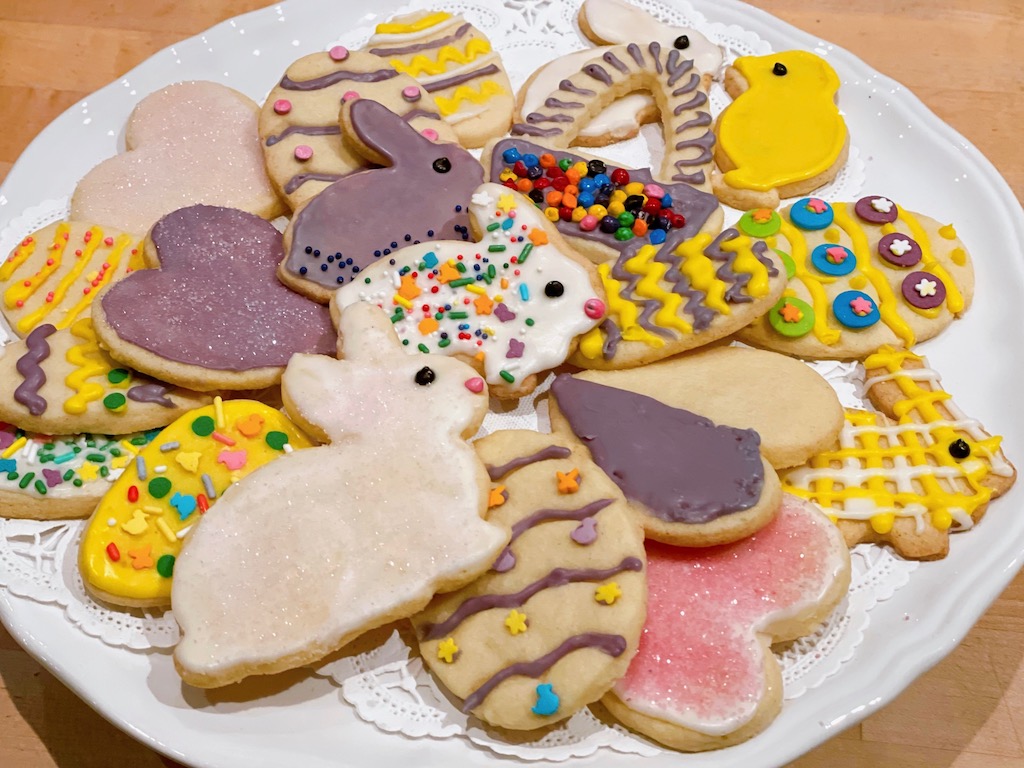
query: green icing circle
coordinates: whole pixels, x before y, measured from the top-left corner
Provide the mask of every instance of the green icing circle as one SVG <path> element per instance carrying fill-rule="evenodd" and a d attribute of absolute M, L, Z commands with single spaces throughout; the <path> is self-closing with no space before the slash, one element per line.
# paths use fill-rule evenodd
<path fill-rule="evenodd" d="M 754 210 L 743 213 L 738 224 L 742 232 L 752 237 L 763 238 L 774 235 L 781 229 L 781 219 L 779 215 L 776 211 L 772 211 L 769 220 L 761 224 L 753 219 Z"/>
<path fill-rule="evenodd" d="M 268 446 L 275 450 L 282 451 L 284 445 L 290 442 L 288 435 L 286 433 L 279 431 L 269 431 L 266 435 L 265 440 Z"/>
<path fill-rule="evenodd" d="M 162 498 L 168 494 L 172 488 L 172 484 L 169 479 L 162 477 L 157 477 L 150 481 L 148 485 L 148 493 L 154 498 L 158 499 Z"/>
<path fill-rule="evenodd" d="M 197 418 L 192 422 L 191 427 L 194 434 L 201 437 L 207 437 L 214 431 L 215 425 L 214 419 L 209 416 L 202 416 Z"/>
<path fill-rule="evenodd" d="M 106 396 L 103 400 L 103 404 L 108 410 L 113 411 L 119 410 L 125 406 L 127 402 L 125 395 L 118 393 L 113 393 Z"/>
<path fill-rule="evenodd" d="M 775 331 L 784 336 L 792 338 L 802 337 L 812 330 L 814 323 L 815 317 L 813 308 L 803 300 L 792 297 L 784 297 L 768 312 L 768 320 Z M 785 322 L 779 312 L 786 303 L 793 305 L 804 314 L 798 322 Z"/>
<path fill-rule="evenodd" d="M 169 554 L 165 554 L 158 559 L 156 566 L 157 571 L 161 577 L 168 578 L 172 578 L 175 562 L 175 557 Z"/>
<path fill-rule="evenodd" d="M 796 267 L 795 263 L 790 255 L 778 249 L 773 249 L 775 252 L 782 260 L 786 270 L 787 278 L 792 279 L 796 273 Z"/>
<path fill-rule="evenodd" d="M 130 378 L 130 373 L 127 369 L 121 368 L 116 368 L 109 371 L 107 375 L 108 382 L 112 384 L 119 384 Z"/>

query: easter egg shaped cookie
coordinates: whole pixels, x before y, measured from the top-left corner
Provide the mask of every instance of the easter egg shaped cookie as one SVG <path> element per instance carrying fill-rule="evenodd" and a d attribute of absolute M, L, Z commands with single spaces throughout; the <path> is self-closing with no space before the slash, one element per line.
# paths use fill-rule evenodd
<path fill-rule="evenodd" d="M 723 175 L 715 178 L 715 193 L 726 204 L 736 208 L 777 207 L 781 198 L 807 194 L 831 181 L 846 161 L 849 145 L 848 130 L 836 104 L 840 81 L 834 70 L 824 59 L 805 51 L 793 50 L 761 56 L 747 56 L 737 59 L 726 73 L 725 86 L 734 100 L 720 115 L 715 127 L 716 137 L 715 160 Z"/>
<path fill-rule="evenodd" d="M 175 651 L 175 665 L 186 683 L 203 687 L 225 685 L 251 675 L 278 672 L 316 661 L 372 628 L 409 616 L 424 607 L 435 593 L 458 589 L 486 570 L 508 541 L 509 530 L 484 520 L 489 489 L 486 471 L 465 438 L 476 432 L 487 409 L 486 387 L 472 368 L 453 358 L 408 355 L 392 331 L 389 317 L 374 306 L 358 303 L 340 318 L 343 360 L 314 355 L 293 355 L 281 385 L 288 414 L 309 433 L 326 438 L 329 444 L 289 454 L 256 470 L 228 490 L 189 537 L 176 565 L 171 604 L 184 636 Z"/>
<path fill-rule="evenodd" d="M 496 432 L 473 444 L 487 466 L 493 484 L 488 519 L 511 527 L 513 539 L 484 576 L 458 591 L 440 596 L 413 619 L 425 663 L 444 685 L 464 702 L 462 708 L 492 725 L 509 729 L 533 729 L 565 719 L 603 694 L 625 671 L 636 648 L 646 604 L 643 537 L 615 484 L 576 447 L 549 435 L 518 430 Z"/>

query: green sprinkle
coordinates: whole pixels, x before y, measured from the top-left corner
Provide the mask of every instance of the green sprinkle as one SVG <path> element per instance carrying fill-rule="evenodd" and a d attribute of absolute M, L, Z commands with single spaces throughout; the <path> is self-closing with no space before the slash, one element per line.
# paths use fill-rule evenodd
<path fill-rule="evenodd" d="M 468 270 L 463 262 L 457 262 L 456 265 L 456 270 L 460 273 L 464 273 Z"/>
<path fill-rule="evenodd" d="M 142 446 L 146 445 L 149 441 L 148 437 L 142 436 L 137 436 L 128 441 L 133 445 L 138 446 Z"/>
<path fill-rule="evenodd" d="M 48 463 L 53 461 L 54 457 L 53 453 L 40 453 L 37 457 L 40 463 Z"/>
<path fill-rule="evenodd" d="M 99 470 L 100 476 L 104 478 L 108 477 L 110 470 L 108 466 L 102 466 Z"/>
<path fill-rule="evenodd" d="M 78 454 L 82 451 L 81 447 L 76 445 L 72 448 L 73 452 L 77 455 Z"/>
<path fill-rule="evenodd" d="M 535 323 L 535 322 L 532 318 L 528 318 L 525 320 L 525 324 L 532 327 Z"/>
<path fill-rule="evenodd" d="M 120 384 L 130 377 L 130 373 L 127 369 L 117 368 L 108 372 L 107 377 L 108 381 L 112 384 Z"/>
<path fill-rule="evenodd" d="M 363 279 L 365 284 L 370 284 L 371 282 L 371 278 L 367 277 Z"/>
<path fill-rule="evenodd" d="M 426 354 L 430 353 L 429 352 L 429 348 L 424 344 L 420 343 L 417 348 L 423 353 Z"/>
<path fill-rule="evenodd" d="M 148 485 L 148 492 L 153 498 L 158 499 L 165 497 L 170 491 L 172 487 L 172 483 L 169 479 L 162 477 L 157 477 L 150 481 Z"/>
<path fill-rule="evenodd" d="M 559 168 L 563 171 L 567 170 L 571 167 L 572 163 L 571 158 L 566 157 L 559 160 L 557 164 Z"/>
<path fill-rule="evenodd" d="M 283 451 L 283 446 L 289 442 L 289 438 L 287 434 L 283 432 L 275 430 L 267 433 L 265 440 L 268 446 L 274 450 Z"/>
<path fill-rule="evenodd" d="M 174 555 L 166 554 L 159 558 L 156 565 L 156 569 L 159 575 L 164 578 L 171 578 L 173 574 L 175 559 Z"/>
<path fill-rule="evenodd" d="M 96 446 L 96 442 L 94 439 L 90 439 L 86 441 L 86 443 L 87 447 L 91 448 L 95 448 Z"/>
<path fill-rule="evenodd" d="M 468 313 L 464 311 L 451 311 L 447 314 L 449 319 L 465 319 L 469 317 Z"/>
<path fill-rule="evenodd" d="M 90 453 L 86 455 L 86 459 L 94 463 L 103 464 L 106 460 L 106 456 L 101 453 Z"/>
<path fill-rule="evenodd" d="M 112 447 L 109 451 L 111 455 L 115 457 L 119 457 L 122 455 L 122 451 L 118 448 L 116 447 Z"/>
<path fill-rule="evenodd" d="M 37 492 L 41 495 L 46 495 L 47 491 L 46 483 L 41 480 L 35 480 L 34 486 Z"/>
<path fill-rule="evenodd" d="M 497 229 L 501 226 L 499 222 L 494 222 L 488 225 L 487 224 L 486 230 L 489 232 L 493 231 Z"/>
<path fill-rule="evenodd" d="M 73 469 L 69 469 L 63 474 L 62 478 L 65 482 L 69 481 L 73 478 L 75 473 Z"/>
<path fill-rule="evenodd" d="M 490 275 L 486 273 L 480 273 L 480 275 L 485 283 L 489 286 L 494 278 Z"/>
<path fill-rule="evenodd" d="M 493 280 L 496 276 L 496 267 L 491 263 L 488 267 L 487 272 L 488 276 Z"/>
<path fill-rule="evenodd" d="M 194 434 L 201 437 L 207 437 L 215 430 L 215 422 L 213 418 L 209 416 L 201 416 L 192 421 L 191 428 Z"/>
<path fill-rule="evenodd" d="M 82 487 L 84 483 L 82 479 L 77 477 L 72 481 L 72 484 L 76 487 Z"/>
<path fill-rule="evenodd" d="M 410 340 L 408 339 L 402 339 L 402 342 L 403 346 L 408 346 L 410 342 Z"/>
<path fill-rule="evenodd" d="M 526 261 L 534 247 L 531 242 L 524 245 L 522 250 L 518 256 L 518 263 L 522 265 Z"/>
<path fill-rule="evenodd" d="M 19 483 L 19 487 L 24 490 L 31 482 L 35 476 L 35 472 L 30 472 L 23 476 Z"/>
<path fill-rule="evenodd" d="M 417 265 L 419 270 L 424 270 L 428 267 L 427 266 L 425 261 L 420 261 L 418 265 Z"/>
<path fill-rule="evenodd" d="M 503 369 L 499 374 L 501 378 L 505 381 L 509 383 L 513 383 L 515 381 L 515 377 L 507 371 Z"/>
<path fill-rule="evenodd" d="M 438 345 L 441 348 L 445 348 L 451 344 L 451 338 L 443 338 L 439 340 Z"/>
<path fill-rule="evenodd" d="M 493 244 L 488 247 L 488 252 L 503 252 L 507 249 L 505 245 L 497 244 Z"/>
<path fill-rule="evenodd" d="M 439 321 L 444 318 L 444 313 L 442 312 L 438 312 L 434 314 L 434 319 Z"/>
<path fill-rule="evenodd" d="M 54 443 L 47 443 L 42 447 L 46 450 L 51 451 L 56 447 Z"/>
<path fill-rule="evenodd" d="M 476 281 L 472 278 L 458 278 L 460 279 L 453 280 L 448 283 L 449 286 L 454 288 L 456 287 L 460 287 L 474 283 Z"/>
<path fill-rule="evenodd" d="M 395 314 L 391 316 L 391 322 L 394 324 L 400 322 L 404 317 L 404 313 L 399 310 L 395 312 Z"/>
<path fill-rule="evenodd" d="M 12 471 L 7 474 L 7 480 L 12 481 L 16 480 L 19 476 L 19 473 L 16 471 Z"/>

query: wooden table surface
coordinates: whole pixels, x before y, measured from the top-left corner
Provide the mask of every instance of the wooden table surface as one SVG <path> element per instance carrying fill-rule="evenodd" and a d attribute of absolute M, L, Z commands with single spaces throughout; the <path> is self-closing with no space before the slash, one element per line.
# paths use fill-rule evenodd
<path fill-rule="evenodd" d="M 1024 120 L 1024 2 L 1010 0 L 752 0 L 755 4 L 811 33 L 848 49 L 877 69 L 902 81 L 942 118 L 973 142 L 1001 171 L 1020 200 L 1024 194 L 1024 145 L 1019 132 Z M 970 632 L 959 648 L 883 710 L 793 764 L 799 768 L 883 766 L 980 768 L 1009 768 L 1024 765 L 1024 575 L 1018 577 Z M 230 17 L 265 5 L 257 0 L 0 0 L 0 181 L 36 132 L 69 106 L 119 76 L 156 51 Z M 143 768 L 160 768 L 160 759 L 104 721 L 27 654 L 0 627 L 0 766 L 7 768 L 104 768 L 117 764 Z"/>

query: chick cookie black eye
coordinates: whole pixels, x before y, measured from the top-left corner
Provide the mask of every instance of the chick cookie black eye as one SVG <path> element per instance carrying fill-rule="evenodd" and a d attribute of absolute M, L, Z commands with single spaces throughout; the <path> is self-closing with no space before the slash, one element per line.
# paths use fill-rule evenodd
<path fill-rule="evenodd" d="M 681 35 L 675 39 L 673 44 L 674 48 L 681 50 L 687 49 L 690 45 L 690 41 L 687 35 Z"/>
<path fill-rule="evenodd" d="M 441 157 L 434 160 L 432 164 L 433 170 L 438 173 L 448 173 L 452 168 L 451 161 L 446 157 Z"/>
<path fill-rule="evenodd" d="M 777 76 L 785 76 L 788 71 L 785 65 L 780 62 L 776 62 L 773 67 L 772 73 Z"/>
<path fill-rule="evenodd" d="M 550 281 L 545 285 L 544 292 L 547 297 L 552 298 L 556 298 L 562 296 L 564 293 L 564 287 L 562 283 L 558 281 Z"/>
<path fill-rule="evenodd" d="M 436 373 L 429 367 L 425 366 L 415 373 L 415 383 L 421 386 L 427 386 L 434 382 L 436 378 Z"/>
<path fill-rule="evenodd" d="M 948 449 L 951 456 L 955 459 L 965 459 L 970 455 L 971 449 L 968 443 L 962 439 L 957 439 L 950 444 Z"/>

